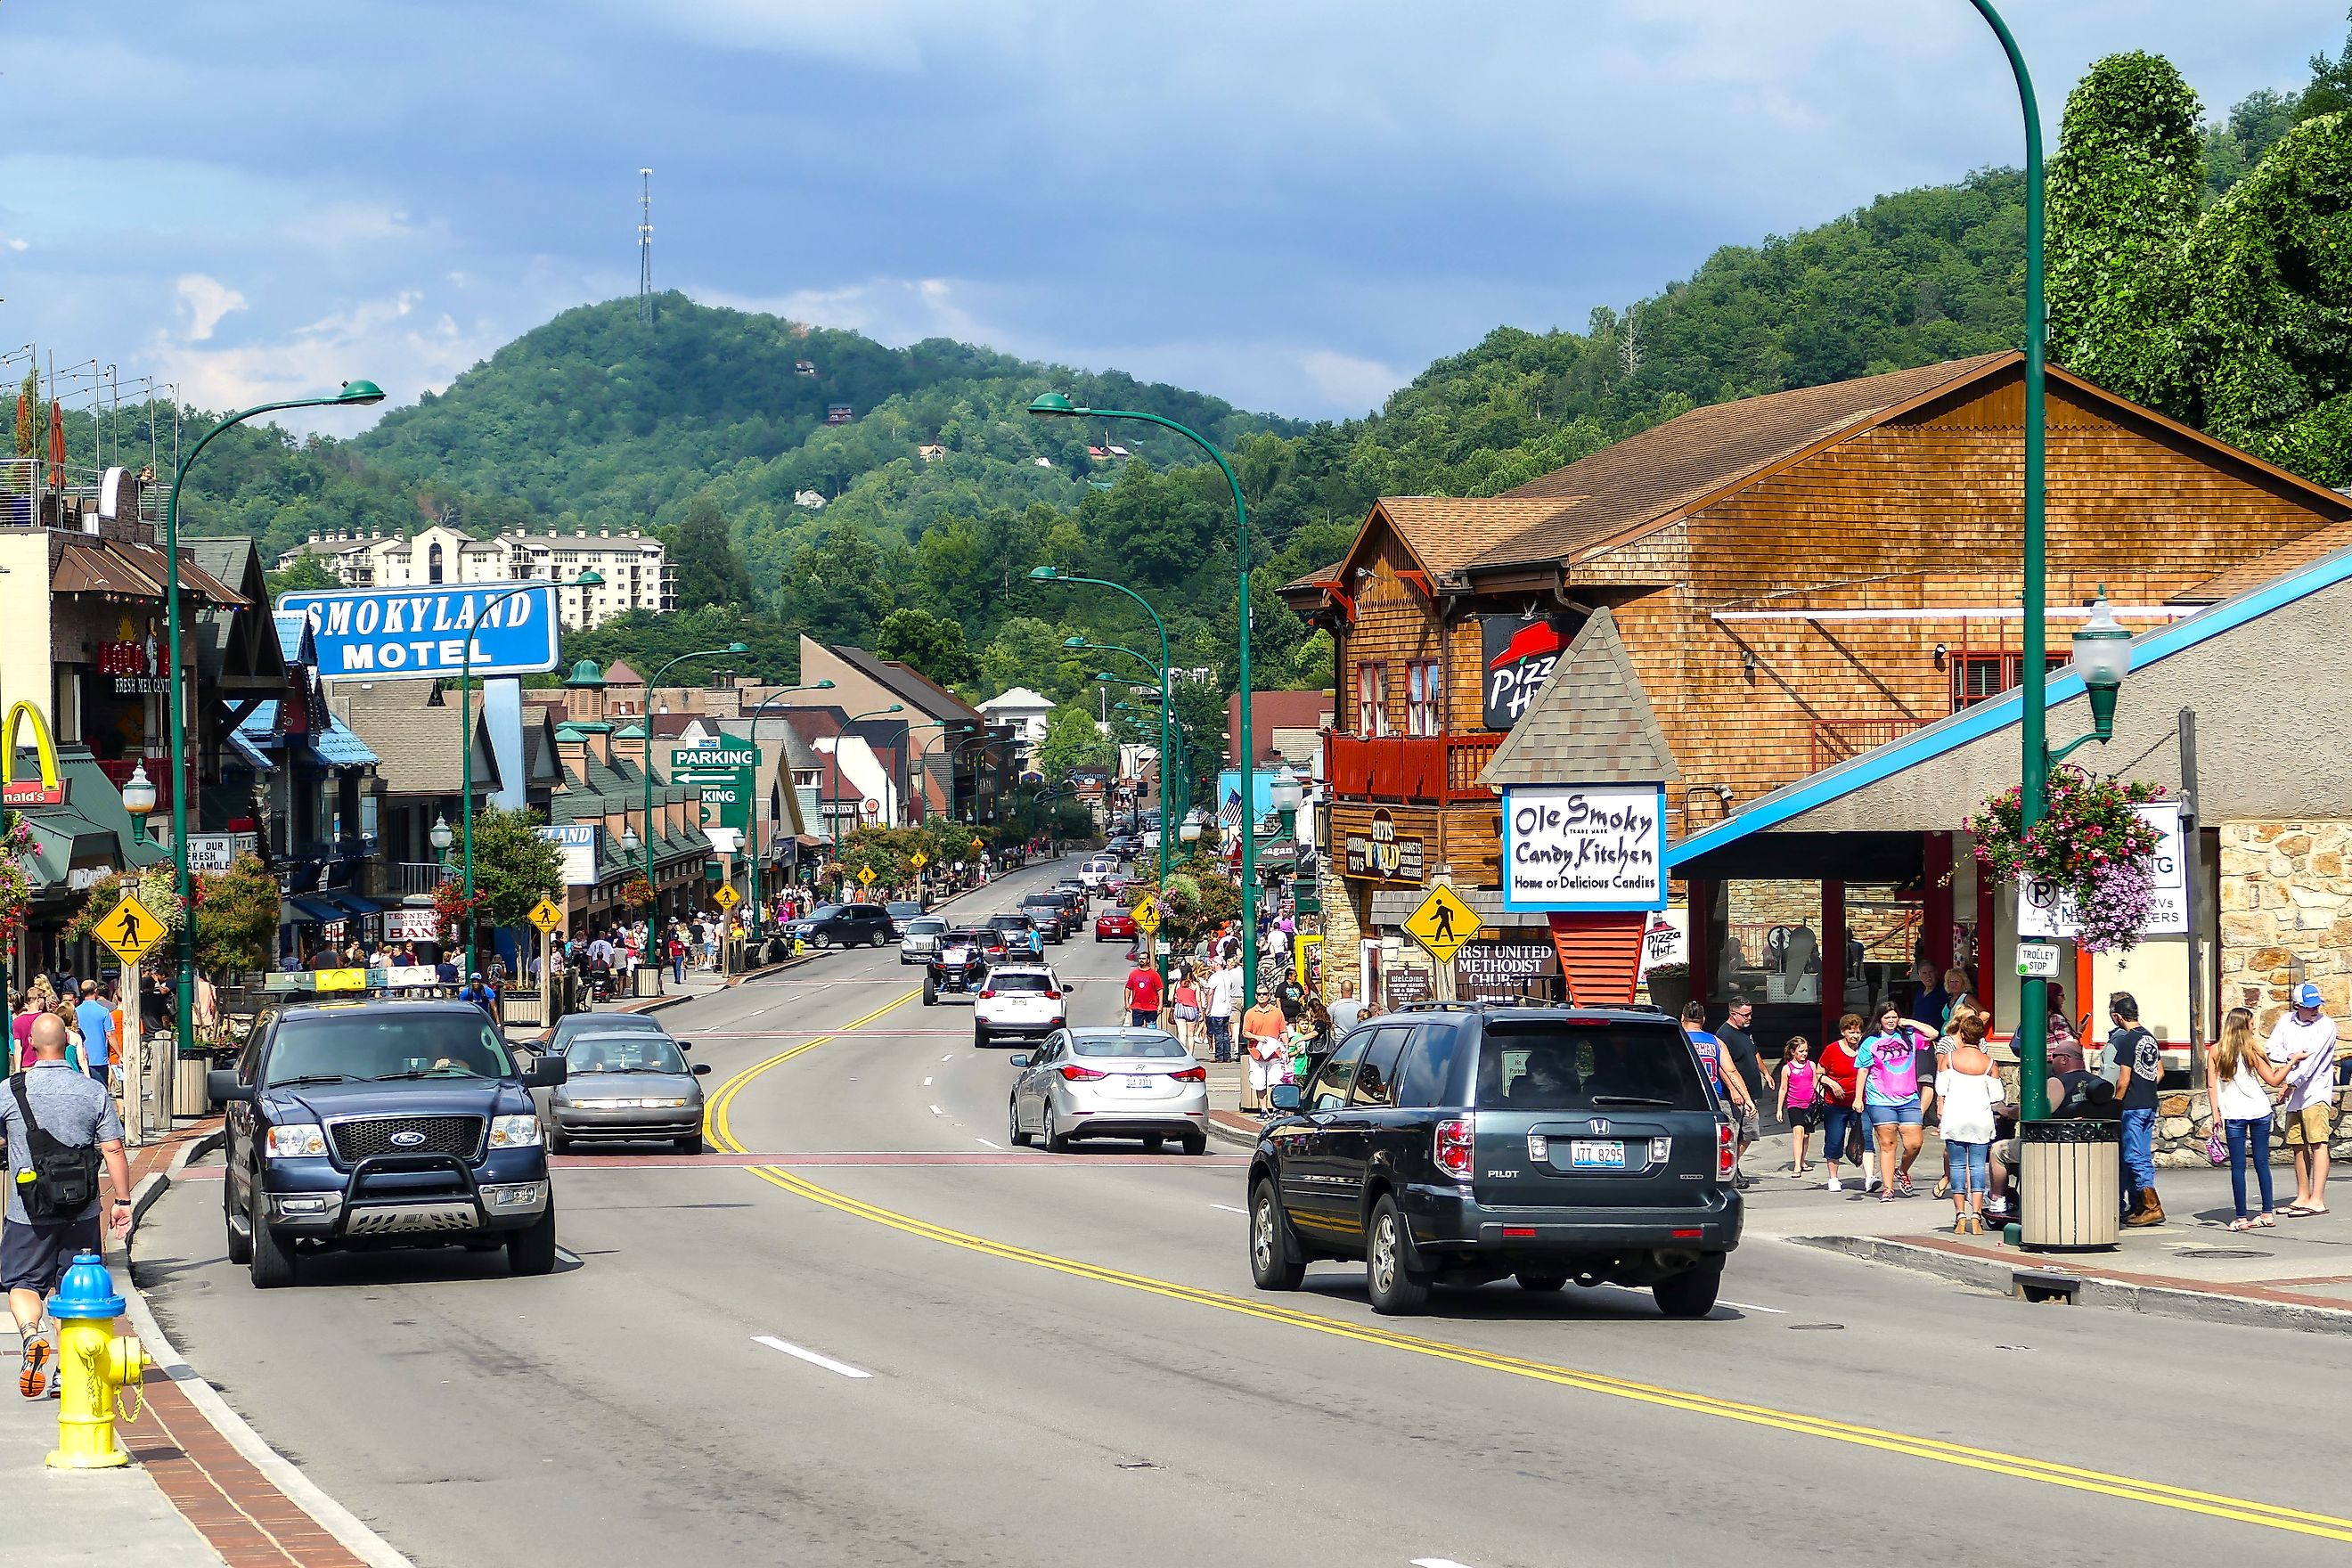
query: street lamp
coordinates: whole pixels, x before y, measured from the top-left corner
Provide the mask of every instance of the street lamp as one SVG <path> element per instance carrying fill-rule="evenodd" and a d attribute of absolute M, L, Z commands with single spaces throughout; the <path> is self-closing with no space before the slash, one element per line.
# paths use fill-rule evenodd
<path fill-rule="evenodd" d="M 455 839 L 455 836 L 446 819 L 446 815 L 436 815 L 436 818 L 428 837 L 444 868 L 447 868 L 449 849 Z"/>
<path fill-rule="evenodd" d="M 459 713 L 461 731 L 462 784 L 463 889 L 467 900 L 466 972 L 470 974 L 478 963 L 478 920 L 472 905 L 474 888 L 472 762 L 474 730 L 470 707 L 470 664 L 477 639 L 470 631 L 462 641 Z M 586 569 L 572 580 L 547 584 L 529 582 L 488 598 L 473 622 L 477 627 L 488 623 L 488 612 L 495 606 L 541 586 L 585 588 L 601 587 L 605 580 L 594 569 Z"/>
<path fill-rule="evenodd" d="M 1179 836 L 1185 844 L 1195 844 L 1202 837 L 1204 829 L 1200 812 L 1196 810 L 1187 813 L 1181 826 Z"/>
<path fill-rule="evenodd" d="M 653 797 L 653 739 L 651 699 L 662 677 L 672 668 L 687 661 L 745 654 L 750 651 L 747 645 L 738 640 L 721 648 L 689 652 L 677 656 L 661 666 L 646 684 L 646 706 L 640 719 L 643 740 L 644 806 L 646 827 L 643 845 L 642 875 L 650 889 L 654 884 L 651 873 Z M 625 834 L 625 853 L 629 847 Z"/>
<path fill-rule="evenodd" d="M 1226 479 L 1234 507 L 1237 574 L 1238 687 L 1239 778 L 1243 801 L 1254 801 L 1252 742 L 1251 599 L 1249 532 L 1245 500 L 1237 478 L 1220 451 L 1198 433 L 1174 420 L 1146 412 L 1088 408 L 1076 405 L 1064 394 L 1048 392 L 1033 401 L 1029 411 L 1035 416 L 1136 420 L 1163 427 L 1187 438 L 1210 456 Z M 1257 975 L 1255 861 L 1254 836 L 1244 835 L 1242 852 L 1242 923 L 1250 960 L 1244 967 L 1244 1009 L 1255 1005 Z M 1049 568 L 1040 568 L 1030 574 L 1034 577 L 1055 575 Z M 1167 685 L 1163 676 L 1163 707 Z M 1164 669 L 1165 633 L 1162 627 Z"/>
<path fill-rule="evenodd" d="M 165 506 L 163 552 L 169 668 L 168 711 L 173 776 L 173 842 L 175 894 L 184 910 L 191 902 L 192 879 L 187 851 L 187 737 L 183 690 L 184 679 L 177 531 L 178 506 L 191 466 L 210 442 L 230 427 L 263 414 L 300 408 L 371 405 L 382 402 L 386 395 L 372 381 L 346 381 L 335 395 L 268 403 L 239 411 L 218 422 L 192 445 L 177 466 Z M 176 936 L 175 1052 L 193 1052 L 194 1045 L 194 921 L 183 918 Z"/>
<path fill-rule="evenodd" d="M 2050 754 L 2049 765 L 2053 766 L 2080 746 L 2094 742 L 2104 744 L 2112 739 L 2116 707 L 2122 680 L 2129 670 L 2131 632 L 2116 620 L 2102 586 L 2090 616 L 2072 637 L 2073 665 L 2084 679 L 2092 710 L 2093 729 Z"/>
<path fill-rule="evenodd" d="M 904 711 L 904 704 L 894 703 L 886 707 L 869 710 L 845 718 L 836 728 L 833 773 L 835 787 L 829 805 L 837 808 L 841 799 L 839 787 L 844 776 L 841 763 L 841 741 L 848 726 L 865 720 Z M 837 809 L 828 809 L 827 816 L 835 861 L 838 863 L 840 838 Z"/>
<path fill-rule="evenodd" d="M 1028 574 L 1032 581 L 1083 584 L 1110 588 L 1132 599 L 1150 617 L 1160 640 L 1160 658 L 1156 665 L 1143 654 L 1119 645 L 1097 645 L 1079 637 L 1065 639 L 1064 647 L 1075 649 L 1092 647 L 1125 654 L 1151 671 L 1159 682 L 1160 700 L 1160 756 L 1162 827 L 1159 848 L 1159 883 L 1163 898 L 1172 862 L 1165 824 L 1172 722 L 1170 642 L 1163 619 L 1146 598 L 1122 584 L 1097 578 L 1063 575 L 1054 565 L 1041 564 Z M 1033 413 L 1055 413 L 1069 407 L 1066 397 L 1061 398 L 1059 407 L 1046 406 L 1056 395 L 1048 395 L 1031 405 Z M 1155 939 L 1154 948 L 1163 988 L 1167 980 L 1168 957 L 1160 952 Z M 1244 607 L 1243 667 L 1246 684 L 1246 611 Z M 1106 682 L 1116 679 L 1104 671 L 1096 678 Z M 1243 696 L 1244 724 L 1246 724 L 1247 695 Z M 1240 506 L 1239 489 L 1235 490 L 1236 506 Z M 1246 579 L 1244 575 L 1244 602 L 1246 605 Z"/>
<path fill-rule="evenodd" d="M 146 843 L 145 822 L 157 805 L 157 791 L 145 772 L 142 760 L 135 763 L 133 772 L 121 788 L 121 798 L 124 809 L 132 818 L 135 843 L 142 846 Z"/>
<path fill-rule="evenodd" d="M 1304 793 L 1303 785 L 1293 769 L 1286 763 L 1280 770 L 1269 789 L 1269 802 L 1277 811 L 1287 813 L 1295 812 L 1302 800 Z"/>
<path fill-rule="evenodd" d="M 636 853 L 640 847 L 640 841 L 632 823 L 625 818 L 624 829 L 620 838 L 619 844 L 625 858 Z"/>
<path fill-rule="evenodd" d="M 766 793 L 765 784 L 756 781 L 751 797 L 750 824 L 751 842 L 750 867 L 751 924 L 755 931 L 761 924 L 761 896 L 760 869 L 764 849 L 760 831 L 760 802 Z M 798 691 L 833 689 L 835 683 L 827 678 L 811 685 L 785 686 L 772 693 L 755 707 L 751 717 L 751 739 L 756 754 L 758 751 L 757 724 L 768 707 L 782 696 Z"/>

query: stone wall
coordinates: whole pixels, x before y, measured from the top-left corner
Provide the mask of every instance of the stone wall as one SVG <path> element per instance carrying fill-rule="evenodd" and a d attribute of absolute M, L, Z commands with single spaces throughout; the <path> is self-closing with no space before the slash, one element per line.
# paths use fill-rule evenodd
<path fill-rule="evenodd" d="M 2285 1009 L 2298 959 L 2302 978 L 2318 985 L 2329 1013 L 2344 1023 L 2352 1005 L 2352 823 L 2337 820 L 2227 821 L 2219 826 L 2220 995 L 2223 1008 L 2244 1005 L 2256 1011 L 2258 1030 L 2265 1032 Z"/>
<path fill-rule="evenodd" d="M 2159 1097 L 2155 1162 L 2161 1168 L 2209 1168 L 2207 1141 L 2215 1127 L 2205 1090 L 2200 1088 L 2187 1092 L 2166 1092 Z M 2352 1111 L 2352 1089 L 2337 1095 L 2337 1117 L 2330 1153 L 2332 1163 L 2352 1158 L 2352 1125 L 2347 1125 L 2347 1111 Z M 2272 1163 L 2275 1165 L 2290 1165 L 2293 1157 L 2284 1142 L 2284 1112 L 2273 1112 Z"/>

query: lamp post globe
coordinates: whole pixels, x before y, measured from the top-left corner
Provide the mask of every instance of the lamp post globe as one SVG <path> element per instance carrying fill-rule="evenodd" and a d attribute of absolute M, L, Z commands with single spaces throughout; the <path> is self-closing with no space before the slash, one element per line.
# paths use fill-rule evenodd
<path fill-rule="evenodd" d="M 126 812 L 142 820 L 154 810 L 158 797 L 154 785 L 148 776 L 142 761 L 135 763 L 133 772 L 121 789 L 121 802 Z"/>
<path fill-rule="evenodd" d="M 1303 797 L 1303 786 L 1295 771 L 1286 763 L 1268 788 L 1269 802 L 1276 810 L 1286 813 L 1296 811 Z"/>
<path fill-rule="evenodd" d="M 436 819 L 429 834 L 430 841 L 436 852 L 446 855 L 455 840 L 455 834 L 446 819 L 446 816 L 436 816 Z"/>
<path fill-rule="evenodd" d="M 632 825 L 625 825 L 618 843 L 625 856 L 635 854 L 641 847 L 641 842 Z"/>

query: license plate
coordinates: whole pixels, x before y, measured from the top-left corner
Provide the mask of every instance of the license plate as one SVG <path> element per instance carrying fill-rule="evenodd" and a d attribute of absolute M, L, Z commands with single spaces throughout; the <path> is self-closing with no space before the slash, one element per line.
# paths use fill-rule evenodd
<path fill-rule="evenodd" d="M 1623 1170 L 1626 1166 L 1625 1145 L 1622 1141 L 1598 1141 L 1578 1140 L 1570 1143 L 1570 1165 L 1572 1169 Z"/>
<path fill-rule="evenodd" d="M 1156 1087 L 1156 1081 L 1152 1077 L 1130 1075 L 1125 1079 L 1126 1087 L 1131 1089 L 1150 1089 Z"/>

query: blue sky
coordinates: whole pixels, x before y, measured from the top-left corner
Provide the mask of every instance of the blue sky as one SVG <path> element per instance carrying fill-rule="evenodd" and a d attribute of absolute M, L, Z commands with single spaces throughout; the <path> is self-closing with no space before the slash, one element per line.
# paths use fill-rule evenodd
<path fill-rule="evenodd" d="M 0 353 L 20 343 L 181 382 L 191 400 L 213 407 L 370 376 L 407 404 L 560 309 L 635 289 L 637 168 L 654 167 L 656 285 L 899 342 L 942 334 L 1091 368 L 1117 367 L 1296 416 L 1360 414 L 1437 356 L 1463 350 L 1496 324 L 1580 326 L 1595 304 L 1622 304 L 1692 270 L 1712 248 L 1820 222 L 1880 194 L 2020 158 L 2016 102 L 1995 44 L 1965 0 L 1213 0 L 1127 9 L 1014 0 L 381 0 L 0 4 Z M 2340 47 L 2347 23 L 2336 0 L 2009 0 L 2053 134 L 2065 93 L 2090 59 L 2129 47 L 2168 54 L 2216 114 L 2256 86 L 2299 86 L 2309 53 Z M 331 414 L 317 427 L 348 434 L 358 416 Z"/>

